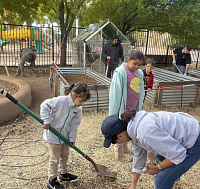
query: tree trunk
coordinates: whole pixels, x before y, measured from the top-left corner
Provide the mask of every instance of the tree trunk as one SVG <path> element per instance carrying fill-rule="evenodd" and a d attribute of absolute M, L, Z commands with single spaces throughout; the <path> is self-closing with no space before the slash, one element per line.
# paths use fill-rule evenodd
<path fill-rule="evenodd" d="M 63 42 L 63 44 L 61 50 L 61 66 L 64 67 L 66 66 L 66 36 L 65 39 Z"/>
<path fill-rule="evenodd" d="M 73 23 L 75 18 L 75 15 L 78 13 L 74 14 L 73 14 L 69 7 L 68 7 L 66 3 L 68 2 L 66 1 L 64 6 L 64 4 L 63 0 L 61 0 L 60 9 L 60 16 L 59 20 L 60 18 L 61 33 L 61 37 L 63 41 L 62 47 L 61 50 L 61 62 L 60 62 L 62 66 L 66 66 L 67 65 L 66 62 L 66 53 L 67 55 L 66 50 L 67 44 L 66 44 L 68 36 L 72 28 Z M 66 19 L 64 16 L 64 10 L 66 6 L 67 14 Z M 63 40 L 64 35 L 65 37 Z M 68 56 L 67 59 L 68 61 Z"/>
<path fill-rule="evenodd" d="M 61 49 L 61 53 L 60 58 L 61 56 L 60 62 L 61 66 L 66 66 L 66 37 L 65 32 L 66 34 L 66 28 L 64 22 L 64 4 L 63 0 L 61 0 L 60 9 L 60 18 L 61 34 L 61 41 L 62 39 L 61 43 L 62 45 Z M 64 37 L 65 35 L 65 39 Z"/>

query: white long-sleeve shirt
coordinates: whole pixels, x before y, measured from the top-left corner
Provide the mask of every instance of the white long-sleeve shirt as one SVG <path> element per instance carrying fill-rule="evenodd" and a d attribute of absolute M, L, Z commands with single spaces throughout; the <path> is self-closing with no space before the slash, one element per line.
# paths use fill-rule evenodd
<path fill-rule="evenodd" d="M 141 111 L 136 113 L 136 115 L 133 119 L 129 121 L 127 131 L 131 139 L 132 143 L 132 147 L 134 152 L 133 167 L 132 171 L 141 174 L 142 170 L 145 165 L 147 158 L 147 151 L 157 153 L 165 158 L 171 160 L 175 164 L 179 164 L 185 159 L 186 155 L 186 150 L 192 147 L 195 143 L 198 137 L 200 132 L 200 128 L 198 120 L 188 114 L 180 112 L 173 113 L 169 112 L 162 111 L 156 112 L 151 112 Z"/>
<path fill-rule="evenodd" d="M 75 142 L 76 141 L 77 131 L 78 125 L 80 124 L 82 115 L 82 107 L 76 107 L 71 97 L 71 94 L 70 94 L 66 96 L 53 97 L 55 98 L 45 100 L 41 105 L 40 108 L 41 119 L 44 121 L 44 124 L 51 124 L 52 129 L 53 128 L 68 140 L 71 142 Z M 61 140 L 55 135 L 50 131 L 45 129 L 44 131 L 43 138 L 48 142 L 56 144 L 60 144 L 65 143 Z"/>

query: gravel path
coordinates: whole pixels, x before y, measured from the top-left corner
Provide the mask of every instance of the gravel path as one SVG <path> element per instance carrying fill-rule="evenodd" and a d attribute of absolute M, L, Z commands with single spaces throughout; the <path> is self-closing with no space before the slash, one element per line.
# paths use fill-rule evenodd
<path fill-rule="evenodd" d="M 0 189 L 45 189 L 47 180 L 48 154 L 45 142 L 42 137 L 43 131 L 41 124 L 25 113 L 24 115 L 12 129 L 10 133 L 1 146 L 0 152 Z M 78 129 L 78 132 L 76 146 L 79 148 L 89 156 L 97 163 L 107 166 L 113 171 L 117 173 L 117 179 L 107 178 L 102 176 L 98 176 L 94 171 L 93 165 L 72 149 L 70 150 L 69 165 L 69 172 L 76 174 L 80 177 L 78 181 L 74 183 L 64 183 L 65 187 L 71 189 L 128 189 L 132 181 L 132 175 L 131 171 L 132 167 L 132 162 L 126 163 L 122 163 L 115 160 L 114 156 L 113 145 L 109 149 L 103 148 L 103 137 L 100 128 L 102 122 L 108 114 L 108 110 L 102 110 L 98 113 L 94 111 L 84 111 L 82 121 Z M 39 116 L 39 107 L 42 101 L 53 96 L 53 91 L 49 91 L 43 87 L 49 79 L 49 72 L 42 71 L 45 73 L 36 78 L 27 69 L 27 77 L 21 79 L 25 79 L 30 85 L 32 90 L 32 104 L 30 110 Z M 200 188 L 199 181 L 200 169 L 200 161 L 185 174 L 181 178 L 172 189 L 196 189 Z M 154 189 L 153 176 L 142 174 L 138 184 L 138 189 Z M 198 114 L 200 107 L 195 105 L 194 107 L 188 107 L 184 109 L 172 108 L 163 109 L 169 111 L 182 111 L 189 112 L 198 119 L 200 118 L 199 113 Z M 11 120 L 9 123 L 5 123 L 0 127 L 1 141 L 6 135 L 9 129 L 13 124 L 15 120 Z M 145 103 L 143 108 L 148 111 L 155 110 Z M 14 71 L 9 74 L 14 74 Z"/>

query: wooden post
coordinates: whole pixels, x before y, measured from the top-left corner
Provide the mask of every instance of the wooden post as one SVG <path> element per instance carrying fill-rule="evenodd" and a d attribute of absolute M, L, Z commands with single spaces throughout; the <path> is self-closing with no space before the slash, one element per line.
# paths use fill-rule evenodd
<path fill-rule="evenodd" d="M 159 92 L 157 102 L 158 105 L 161 105 L 162 99 L 163 90 L 159 90 Z M 161 86 L 160 85 L 160 87 L 161 87 Z"/>
<path fill-rule="evenodd" d="M 57 64 L 54 64 L 56 63 L 52 60 L 53 63 L 56 67 L 61 73 L 62 74 L 63 74 L 59 67 L 58 68 Z"/>
<path fill-rule="evenodd" d="M 59 81 L 59 74 L 55 74 L 55 79 L 54 92 L 54 96 L 57 97 L 58 95 Z"/>
<path fill-rule="evenodd" d="M 7 73 L 8 77 L 10 76 L 5 62 L 2 56 L 2 60 L 4 64 L 5 69 Z"/>
<path fill-rule="evenodd" d="M 157 103 L 158 93 L 157 89 L 156 91 L 155 89 L 152 102 L 152 107 L 154 108 Z M 160 83 L 156 80 L 154 80 L 155 84 L 155 88 L 158 88 L 159 84 Z"/>
<path fill-rule="evenodd" d="M 198 91 L 196 99 L 196 103 L 200 103 L 200 85 L 198 88 Z"/>

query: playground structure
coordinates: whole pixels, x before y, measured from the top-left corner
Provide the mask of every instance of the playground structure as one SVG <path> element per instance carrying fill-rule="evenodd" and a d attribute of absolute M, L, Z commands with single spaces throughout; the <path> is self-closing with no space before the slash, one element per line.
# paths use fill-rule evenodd
<path fill-rule="evenodd" d="M 22 43 L 22 39 L 27 39 L 28 44 L 26 45 L 31 48 L 37 51 L 38 54 L 43 54 L 44 52 L 44 43 L 43 45 L 44 38 L 41 30 L 39 27 L 35 27 L 28 29 L 18 30 L 12 29 L 14 30 L 7 30 L 6 25 L 4 28 L 4 31 L 1 31 L 1 32 L 0 46 L 3 53 L 3 46 L 7 45 L 10 41 L 11 40 L 13 40 L 14 48 L 14 52 L 15 50 L 15 39 L 19 39 L 20 41 L 20 51 L 23 47 Z"/>
<path fill-rule="evenodd" d="M 31 48 L 37 52 L 36 65 L 37 66 L 42 64 L 43 66 L 52 65 L 52 60 L 53 58 L 52 51 L 54 55 L 55 55 L 57 51 L 57 47 L 53 48 L 55 49 L 53 52 L 50 40 L 53 34 L 48 32 L 53 30 L 49 30 L 49 27 L 36 27 L 19 25 L 15 25 L 4 23 L 0 25 L 0 66 L 4 66 L 4 61 L 6 65 L 6 66 L 10 67 L 11 66 L 18 66 L 21 58 L 20 57 L 20 53 L 23 48 Z"/>

